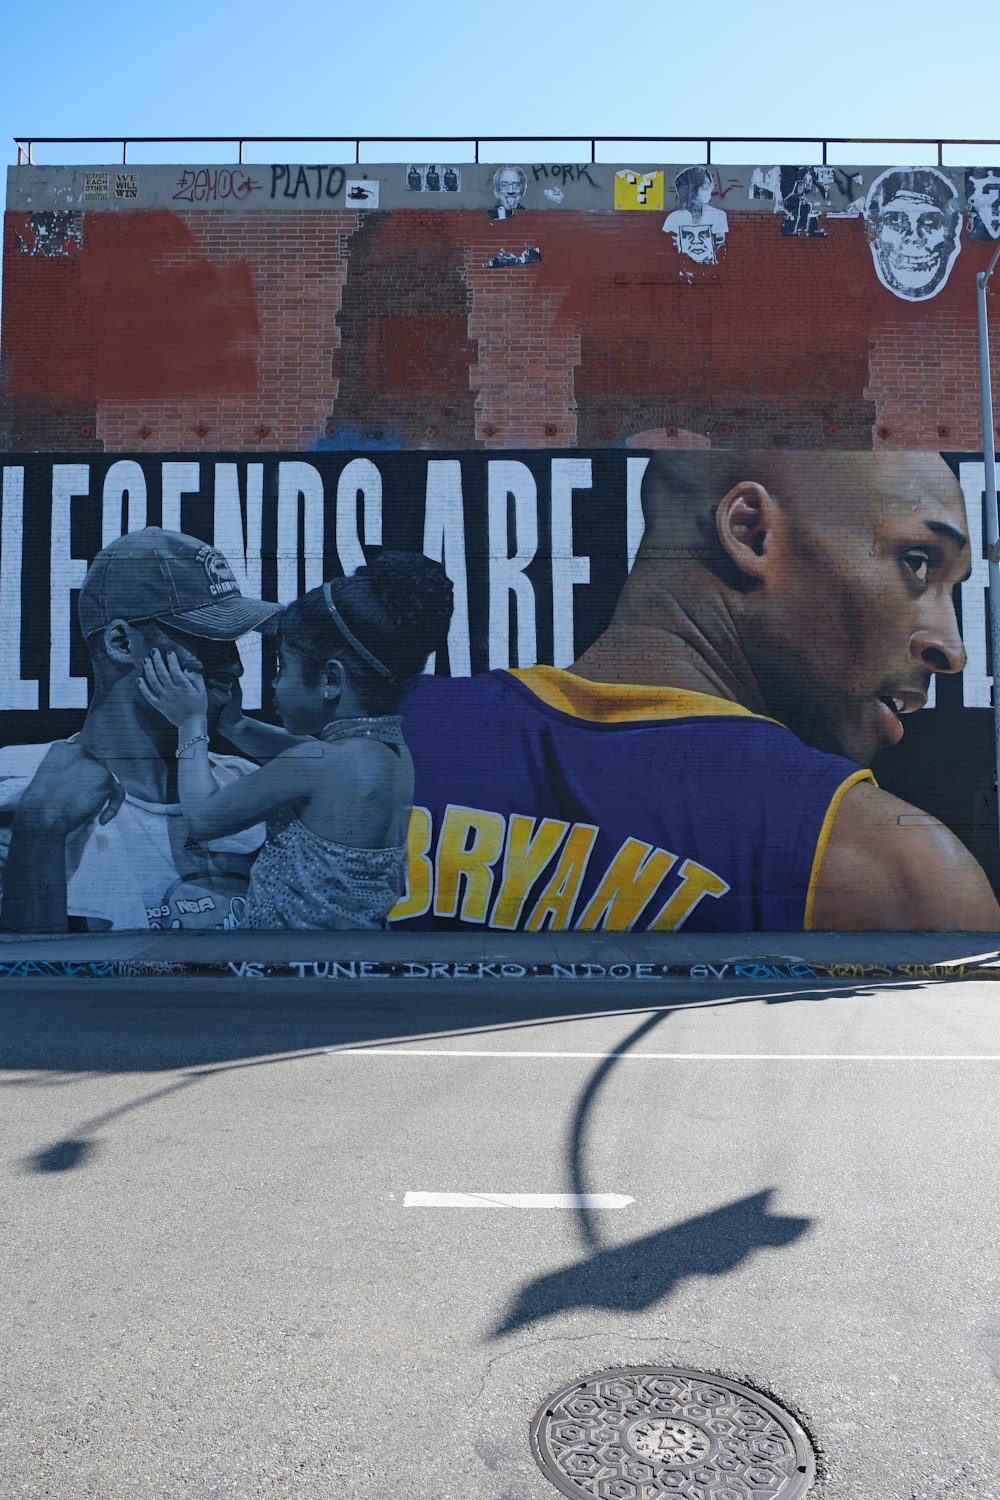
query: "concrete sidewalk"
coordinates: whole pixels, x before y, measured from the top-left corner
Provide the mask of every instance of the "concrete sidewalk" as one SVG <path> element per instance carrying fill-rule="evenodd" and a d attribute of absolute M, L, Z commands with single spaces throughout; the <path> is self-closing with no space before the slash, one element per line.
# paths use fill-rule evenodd
<path fill-rule="evenodd" d="M 463 979 L 695 979 L 708 981 L 906 979 L 1000 978 L 1000 933 L 820 933 L 696 934 L 429 932 L 399 931 L 372 933 L 143 931 L 129 933 L 38 935 L 0 934 L 0 977 L 197 977 L 388 978 L 446 980 Z"/>

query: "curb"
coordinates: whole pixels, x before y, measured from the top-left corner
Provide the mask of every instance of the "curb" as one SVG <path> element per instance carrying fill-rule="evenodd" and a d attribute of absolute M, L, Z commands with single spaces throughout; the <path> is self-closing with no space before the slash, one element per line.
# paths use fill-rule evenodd
<path fill-rule="evenodd" d="M 454 981 L 571 980 L 755 982 L 1000 980 L 1000 962 L 885 963 L 865 962 L 808 963 L 803 960 L 766 963 L 751 959 L 711 963 L 600 962 L 424 961 L 368 961 L 359 959 L 297 962 L 115 959 L 77 960 L 62 959 L 0 958 L 0 978 L 131 979 L 145 978 L 230 979 L 315 979 L 354 982 L 385 979 Z"/>

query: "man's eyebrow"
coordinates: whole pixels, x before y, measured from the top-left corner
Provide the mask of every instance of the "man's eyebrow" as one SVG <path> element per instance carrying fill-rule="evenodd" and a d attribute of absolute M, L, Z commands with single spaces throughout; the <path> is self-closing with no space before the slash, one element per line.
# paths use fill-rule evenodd
<path fill-rule="evenodd" d="M 950 540 L 961 550 L 969 546 L 968 537 L 959 529 L 944 522 L 932 520 L 924 520 L 925 527 L 935 534 Z"/>

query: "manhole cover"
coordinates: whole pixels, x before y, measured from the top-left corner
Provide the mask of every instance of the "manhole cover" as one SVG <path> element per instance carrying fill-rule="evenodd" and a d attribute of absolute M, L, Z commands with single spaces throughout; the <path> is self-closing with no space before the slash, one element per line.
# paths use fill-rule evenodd
<path fill-rule="evenodd" d="M 685 1369 L 645 1367 L 609 1370 L 564 1388 L 545 1403 L 531 1424 L 532 1450 L 546 1477 L 566 1495 L 607 1500 L 771 1500 L 800 1500 L 815 1478 L 815 1461 L 805 1433 L 791 1416 L 762 1394 L 735 1382 Z"/>

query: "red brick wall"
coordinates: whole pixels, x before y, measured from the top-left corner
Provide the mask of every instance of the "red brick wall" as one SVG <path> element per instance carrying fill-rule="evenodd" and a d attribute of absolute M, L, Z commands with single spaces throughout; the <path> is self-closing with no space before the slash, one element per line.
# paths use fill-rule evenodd
<path fill-rule="evenodd" d="M 84 213 L 82 242 L 53 257 L 24 253 L 26 216 L 8 212 L 4 240 L 3 439 L 13 450 L 295 450 L 331 446 L 447 449 L 640 445 L 676 439 L 724 444 L 976 449 L 981 445 L 974 282 L 991 246 L 966 243 L 944 291 L 925 303 L 908 305 L 879 285 L 860 220 L 827 220 L 827 239 L 781 237 L 777 215 L 735 210 L 719 265 L 700 266 L 677 255 L 656 214 L 535 211 L 499 224 L 473 211 L 360 213 L 334 210 Z M 542 263 L 491 270 L 494 255 L 538 245 Z"/>

